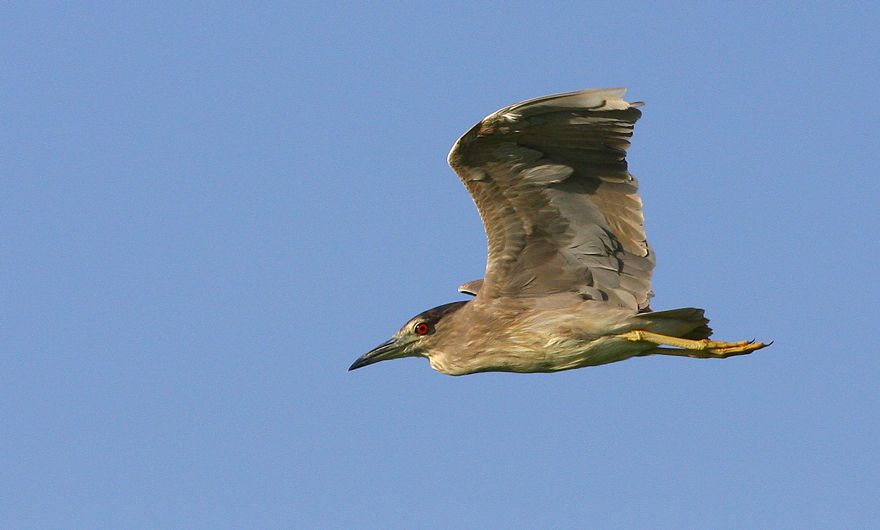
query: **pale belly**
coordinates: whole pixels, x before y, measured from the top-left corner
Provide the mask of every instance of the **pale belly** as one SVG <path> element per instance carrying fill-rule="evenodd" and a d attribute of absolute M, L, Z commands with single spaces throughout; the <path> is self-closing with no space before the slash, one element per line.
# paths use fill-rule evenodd
<path fill-rule="evenodd" d="M 494 371 L 527 373 L 560 371 L 617 362 L 641 355 L 653 349 L 654 345 L 642 342 L 635 342 L 617 337 L 598 337 L 590 342 L 577 342 L 552 341 L 531 347 L 520 346 L 482 351 L 463 355 L 447 354 L 436 351 L 429 359 L 432 368 L 442 373 L 450 375 L 464 375 L 472 373 Z"/>

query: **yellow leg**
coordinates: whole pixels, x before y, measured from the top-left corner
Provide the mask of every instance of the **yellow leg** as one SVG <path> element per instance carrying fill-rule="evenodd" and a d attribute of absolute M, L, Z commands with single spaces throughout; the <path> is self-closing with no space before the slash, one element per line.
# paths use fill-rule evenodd
<path fill-rule="evenodd" d="M 699 358 L 724 358 L 732 356 L 747 354 L 770 345 L 759 342 L 751 341 L 728 342 L 712 341 L 708 339 L 698 340 L 692 340 L 669 336 L 641 330 L 633 330 L 617 336 L 625 339 L 638 342 L 649 342 L 655 344 L 659 347 L 645 353 L 650 354 L 661 354 L 694 357 Z M 658 346 L 671 346 L 674 348 L 664 348 Z"/>

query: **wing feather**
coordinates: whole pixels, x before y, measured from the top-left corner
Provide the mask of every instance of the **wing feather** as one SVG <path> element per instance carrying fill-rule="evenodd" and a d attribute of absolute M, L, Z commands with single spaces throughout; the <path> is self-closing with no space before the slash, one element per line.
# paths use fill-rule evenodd
<path fill-rule="evenodd" d="M 578 294 L 585 299 L 604 300 L 625 307 L 643 310 L 648 307 L 654 258 L 644 233 L 642 207 L 636 179 L 628 172 L 625 156 L 635 123 L 641 114 L 636 105 L 622 100 L 625 89 L 598 89 L 537 98 L 501 109 L 482 120 L 455 142 L 448 160 L 472 196 L 482 217 L 488 240 L 488 253 L 485 279 L 476 294 L 480 298 L 541 296 L 566 292 Z"/>

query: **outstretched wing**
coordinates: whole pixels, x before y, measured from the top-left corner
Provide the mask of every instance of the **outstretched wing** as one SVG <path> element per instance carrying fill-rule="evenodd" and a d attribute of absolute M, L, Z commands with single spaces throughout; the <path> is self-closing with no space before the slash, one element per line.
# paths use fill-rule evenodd
<path fill-rule="evenodd" d="M 507 107 L 488 116 L 461 137 L 453 147 L 447 159 L 473 197 L 481 216 L 488 238 L 488 254 L 485 278 L 477 293 L 478 298 L 513 297 L 535 297 L 567 292 L 576 293 L 585 299 L 604 300 L 625 307 L 643 310 L 648 307 L 654 258 L 644 232 L 642 207 L 636 179 L 627 171 L 626 150 L 640 111 L 622 98 L 626 89 L 597 89 L 537 98 Z"/>

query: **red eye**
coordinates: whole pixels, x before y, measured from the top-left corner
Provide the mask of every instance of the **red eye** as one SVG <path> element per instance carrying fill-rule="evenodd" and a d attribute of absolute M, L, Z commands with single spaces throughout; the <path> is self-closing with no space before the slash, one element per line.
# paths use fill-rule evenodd
<path fill-rule="evenodd" d="M 433 330 L 430 324 L 426 322 L 418 322 L 414 327 L 414 332 L 418 335 L 426 335 L 428 334 Z"/>

